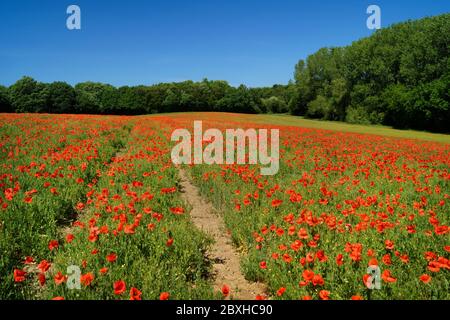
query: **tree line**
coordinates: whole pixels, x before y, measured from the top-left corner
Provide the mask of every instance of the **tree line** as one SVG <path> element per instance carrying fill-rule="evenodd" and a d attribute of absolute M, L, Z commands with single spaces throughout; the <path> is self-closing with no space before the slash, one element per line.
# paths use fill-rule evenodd
<path fill-rule="evenodd" d="M 276 113 L 288 111 L 287 102 L 289 98 L 288 89 L 294 90 L 293 85 L 275 85 L 270 88 L 247 88 L 246 86 L 232 87 L 225 81 L 210 81 L 206 79 L 200 82 L 187 81 L 176 83 L 164 83 L 148 86 L 125 86 L 117 88 L 108 84 L 89 82 L 79 83 L 73 87 L 65 82 L 41 83 L 29 77 L 24 77 L 9 87 L 0 87 L 0 102 L 1 110 L 7 112 L 69 113 L 133 115 L 185 111 L 218 111 L 244 113 Z"/>
<path fill-rule="evenodd" d="M 366 124 L 385 124 L 400 128 L 424 129 L 432 131 L 450 132 L 450 13 L 439 16 L 404 22 L 379 30 L 369 37 L 357 41 L 346 47 L 324 48 L 298 62 L 295 68 L 296 97 L 295 102 L 291 104 L 291 113 L 316 118 Z"/>
<path fill-rule="evenodd" d="M 215 111 L 245 113 L 290 113 L 311 118 L 342 121 L 364 124 L 383 124 L 401 128 L 422 129 L 449 133 L 450 113 L 450 13 L 438 16 L 400 23 L 377 31 L 369 37 L 358 40 L 345 47 L 323 48 L 296 63 L 293 81 L 288 84 L 262 88 L 249 88 L 243 85 L 234 88 L 225 81 L 212 81 L 205 79 L 199 82 L 187 81 L 175 83 L 162 83 L 149 86 L 124 86 L 119 88 L 103 83 L 85 82 L 72 86 L 64 82 L 42 83 L 25 76 L 9 87 L 0 86 L 0 111 L 5 112 L 84 113 L 93 114 L 126 114 L 131 115 L 185 111 Z"/>

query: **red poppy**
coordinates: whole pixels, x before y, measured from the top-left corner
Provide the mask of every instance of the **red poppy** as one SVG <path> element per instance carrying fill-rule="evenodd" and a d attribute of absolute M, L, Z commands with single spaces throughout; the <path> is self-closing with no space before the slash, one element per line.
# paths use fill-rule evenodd
<path fill-rule="evenodd" d="M 45 273 L 49 269 L 51 265 L 48 261 L 44 260 L 43 260 L 37 265 L 39 266 L 37 266 L 39 270 L 43 273 Z"/>
<path fill-rule="evenodd" d="M 316 286 L 323 286 L 324 284 L 324 280 L 321 275 L 315 274 L 312 280 L 313 285 Z"/>
<path fill-rule="evenodd" d="M 329 300 L 329 298 L 330 292 L 326 290 L 321 290 L 319 293 L 319 295 L 320 299 L 325 300 Z"/>
<path fill-rule="evenodd" d="M 51 251 L 57 248 L 58 248 L 59 244 L 57 240 L 51 240 L 48 245 L 49 250 Z"/>
<path fill-rule="evenodd" d="M 170 296 L 171 295 L 167 292 L 163 292 L 160 294 L 160 298 L 158 299 L 163 300 L 168 300 Z"/>
<path fill-rule="evenodd" d="M 382 274 L 382 278 L 385 282 L 392 283 L 396 282 L 398 280 L 392 276 L 390 270 L 385 270 Z"/>
<path fill-rule="evenodd" d="M 132 287 L 130 290 L 130 300 L 142 300 L 141 298 L 142 292 L 140 291 L 136 288 Z"/>
<path fill-rule="evenodd" d="M 65 300 L 64 297 L 60 296 L 57 296 L 51 299 L 52 300 Z"/>
<path fill-rule="evenodd" d="M 18 269 L 14 269 L 14 281 L 17 282 L 21 282 L 25 281 L 25 277 L 27 273 L 25 271 Z"/>
<path fill-rule="evenodd" d="M 181 207 L 172 207 L 171 206 L 170 211 L 173 213 L 177 215 L 180 215 L 184 213 L 185 212 L 183 208 Z"/>
<path fill-rule="evenodd" d="M 94 279 L 94 275 L 91 273 L 89 272 L 85 274 L 80 276 L 80 280 L 81 284 L 82 284 L 87 287 L 88 285 L 89 287 Z"/>
<path fill-rule="evenodd" d="M 83 210 L 85 207 L 85 205 L 81 202 L 80 202 L 76 205 L 76 209 L 79 211 Z"/>
<path fill-rule="evenodd" d="M 44 286 L 46 282 L 46 277 L 44 273 L 39 273 L 38 275 L 38 279 L 40 286 Z"/>
<path fill-rule="evenodd" d="M 281 296 L 285 293 L 286 289 L 285 287 L 282 287 L 278 289 L 277 292 L 277 296 L 281 297 Z"/>
<path fill-rule="evenodd" d="M 72 234 L 67 234 L 66 237 L 66 239 L 65 237 L 67 243 L 71 243 L 74 239 L 74 235 Z"/>
<path fill-rule="evenodd" d="M 308 282 L 312 280 L 314 276 L 314 272 L 310 270 L 304 270 L 302 274 L 304 280 Z"/>
<path fill-rule="evenodd" d="M 114 253 L 112 253 L 108 255 L 107 254 L 106 259 L 107 261 L 113 263 L 111 262 L 115 262 L 117 258 L 117 255 Z"/>
<path fill-rule="evenodd" d="M 229 295 L 230 291 L 229 285 L 228 287 L 226 284 L 224 284 L 221 290 L 223 295 L 225 296 L 225 297 Z"/>
<path fill-rule="evenodd" d="M 64 276 L 61 272 L 58 272 L 54 277 L 54 281 L 56 285 L 59 285 L 65 282 L 67 278 L 68 277 Z"/>
<path fill-rule="evenodd" d="M 169 247 L 173 245 L 174 239 L 173 238 L 169 238 L 166 243 L 166 246 Z"/>
<path fill-rule="evenodd" d="M 385 245 L 386 249 L 391 250 L 394 248 L 394 242 L 390 240 L 386 240 L 385 243 Z"/>
<path fill-rule="evenodd" d="M 419 277 L 420 281 L 421 281 L 426 284 L 428 284 L 432 279 L 432 277 L 427 274 L 424 274 Z"/>
<path fill-rule="evenodd" d="M 113 286 L 114 290 L 114 294 L 116 295 L 120 295 L 126 291 L 126 285 L 124 281 L 123 280 L 119 280 L 115 282 Z"/>
<path fill-rule="evenodd" d="M 271 204 L 274 208 L 279 206 L 281 205 L 283 201 L 279 199 L 276 199 L 272 200 Z"/>
<path fill-rule="evenodd" d="M 24 264 L 31 264 L 35 262 L 33 257 L 29 256 L 28 255 L 25 259 Z"/>
<path fill-rule="evenodd" d="M 368 265 L 371 266 L 378 266 L 378 262 L 377 259 L 373 258 L 371 260 L 370 258 Z"/>
<path fill-rule="evenodd" d="M 343 259 L 344 258 L 342 254 L 338 254 L 336 258 L 336 264 L 339 266 L 343 265 L 344 262 Z"/>

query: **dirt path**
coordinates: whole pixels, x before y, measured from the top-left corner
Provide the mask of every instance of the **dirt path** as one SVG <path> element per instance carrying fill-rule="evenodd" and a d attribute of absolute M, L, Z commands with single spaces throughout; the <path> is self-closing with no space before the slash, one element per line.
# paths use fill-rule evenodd
<path fill-rule="evenodd" d="M 230 293 L 233 299 L 250 300 L 254 300 L 256 295 L 265 293 L 265 286 L 260 283 L 249 282 L 244 277 L 240 269 L 240 257 L 232 245 L 231 237 L 226 232 L 224 223 L 221 217 L 215 214 L 212 205 L 204 201 L 200 195 L 198 189 L 191 183 L 190 179 L 184 170 L 180 169 L 179 173 L 183 190 L 182 196 L 193 208 L 190 214 L 192 220 L 195 226 L 210 235 L 214 239 L 214 243 L 207 254 L 209 258 L 213 263 L 214 289 L 220 291 L 225 283 L 230 287 Z"/>

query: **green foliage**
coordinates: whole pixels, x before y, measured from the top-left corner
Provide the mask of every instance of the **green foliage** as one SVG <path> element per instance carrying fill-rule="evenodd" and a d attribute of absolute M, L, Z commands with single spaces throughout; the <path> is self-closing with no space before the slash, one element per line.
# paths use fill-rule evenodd
<path fill-rule="evenodd" d="M 64 82 L 55 82 L 48 85 L 48 111 L 51 113 L 68 113 L 73 112 L 76 103 L 76 99 L 75 90 L 68 84 Z"/>
<path fill-rule="evenodd" d="M 307 57 L 306 61 L 300 60 L 295 69 L 296 93 L 289 104 L 289 108 L 292 114 L 304 115 L 308 117 L 335 120 L 344 120 L 354 123 L 362 123 L 385 124 L 400 128 L 410 128 L 448 132 L 450 119 L 449 96 L 450 87 L 449 74 L 450 66 L 448 34 L 450 34 L 450 13 L 439 16 L 401 23 L 375 32 L 372 36 L 356 41 L 350 46 L 339 48 L 323 48 Z"/>
<path fill-rule="evenodd" d="M 13 111 L 10 99 L 9 93 L 7 88 L 3 86 L 0 86 L 0 112 L 9 112 Z"/>
<path fill-rule="evenodd" d="M 48 97 L 48 90 L 45 84 L 40 83 L 29 77 L 24 77 L 19 80 L 13 85 L 9 89 L 13 107 L 16 112 L 46 112 L 47 103 Z"/>
<path fill-rule="evenodd" d="M 277 97 L 273 96 L 269 97 L 271 98 L 261 99 L 263 107 L 267 113 L 282 113 L 287 112 L 288 108 L 286 102 L 283 100 Z"/>

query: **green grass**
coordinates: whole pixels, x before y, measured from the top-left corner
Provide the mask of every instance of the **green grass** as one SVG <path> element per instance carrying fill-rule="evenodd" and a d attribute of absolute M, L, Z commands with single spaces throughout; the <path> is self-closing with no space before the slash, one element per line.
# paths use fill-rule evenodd
<path fill-rule="evenodd" d="M 443 143 L 450 143 L 450 135 L 433 133 L 423 131 L 405 130 L 394 129 L 388 126 L 372 125 L 360 125 L 334 121 L 327 121 L 306 119 L 298 116 L 284 115 L 255 115 L 255 121 L 277 125 L 296 126 L 310 128 L 329 130 L 345 132 L 349 132 L 387 136 L 401 138 L 424 140 Z"/>
<path fill-rule="evenodd" d="M 223 118 L 223 121 L 249 122 L 285 126 L 295 126 L 307 128 L 345 132 L 350 132 L 362 134 L 368 134 L 400 138 L 413 139 L 436 142 L 443 143 L 450 143 L 450 135 L 434 133 L 424 131 L 406 130 L 395 129 L 391 127 L 379 125 L 364 125 L 352 124 L 336 121 L 330 121 L 306 119 L 300 116 L 294 116 L 286 114 L 238 114 L 222 112 L 177 112 L 175 113 L 168 113 L 153 115 L 150 117 L 158 117 L 162 116 L 177 117 L 181 115 L 185 115 L 192 119 L 201 120 L 205 120 L 215 119 L 219 116 Z"/>

